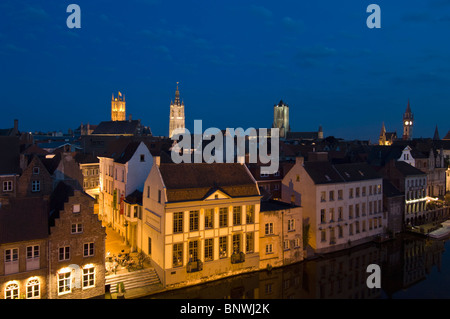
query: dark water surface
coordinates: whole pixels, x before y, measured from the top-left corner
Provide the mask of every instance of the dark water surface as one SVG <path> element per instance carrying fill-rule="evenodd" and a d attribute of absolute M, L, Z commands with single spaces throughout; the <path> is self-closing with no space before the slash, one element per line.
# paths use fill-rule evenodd
<path fill-rule="evenodd" d="M 146 298 L 179 299 L 221 299 L 225 298 L 238 299 L 331 299 L 335 298 L 346 299 L 367 299 L 382 298 L 405 299 L 425 299 L 450 298 L 450 240 L 431 240 L 412 235 L 404 234 L 393 240 L 380 244 L 373 243 L 360 246 L 341 252 L 330 254 L 282 268 L 242 275 L 208 283 L 149 296 Z M 369 275 L 366 268 L 370 264 L 378 264 L 381 269 L 381 288 L 368 288 L 366 282 Z"/>

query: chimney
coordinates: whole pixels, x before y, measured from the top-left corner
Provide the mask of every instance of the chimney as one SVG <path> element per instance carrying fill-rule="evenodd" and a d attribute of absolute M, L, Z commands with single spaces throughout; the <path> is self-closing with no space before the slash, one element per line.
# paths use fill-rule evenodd
<path fill-rule="evenodd" d="M 303 166 L 304 164 L 304 157 L 296 157 L 296 163 L 294 164 L 299 165 Z"/>

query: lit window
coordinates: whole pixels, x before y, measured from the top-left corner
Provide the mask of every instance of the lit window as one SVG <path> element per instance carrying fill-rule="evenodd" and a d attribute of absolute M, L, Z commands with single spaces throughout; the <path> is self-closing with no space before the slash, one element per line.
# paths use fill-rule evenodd
<path fill-rule="evenodd" d="M 95 268 L 92 266 L 88 267 L 83 268 L 83 273 L 82 278 L 83 284 L 83 288 L 90 288 L 95 286 Z"/>
<path fill-rule="evenodd" d="M 27 299 L 39 299 L 40 297 L 40 284 L 38 279 L 32 279 L 27 282 L 26 289 L 27 293 L 26 296 Z"/>
<path fill-rule="evenodd" d="M 19 287 L 17 283 L 10 283 L 12 284 L 8 284 L 5 288 L 5 299 L 18 299 L 19 295 Z"/>
<path fill-rule="evenodd" d="M 68 272 L 64 272 L 58 273 L 58 293 L 59 295 L 69 293 L 71 292 L 71 271 L 66 271 Z"/>

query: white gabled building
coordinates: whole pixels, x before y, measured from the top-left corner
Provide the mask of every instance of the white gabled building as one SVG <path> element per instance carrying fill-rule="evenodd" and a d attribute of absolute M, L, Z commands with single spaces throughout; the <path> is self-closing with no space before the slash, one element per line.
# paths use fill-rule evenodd
<path fill-rule="evenodd" d="M 119 140 L 111 145 L 106 154 L 99 156 L 100 180 L 99 212 L 100 218 L 123 236 L 129 231 L 128 226 L 124 218 L 125 202 L 125 198 L 136 190 L 143 191 L 144 184 L 152 166 L 153 162 L 153 157 L 145 143 L 141 141 Z"/>
<path fill-rule="evenodd" d="M 369 165 L 364 163 L 332 164 L 326 161 L 303 162 L 303 158 L 297 158 L 296 163 L 284 177 L 282 187 L 282 197 L 284 201 L 301 205 L 303 210 L 303 224 L 309 228 L 308 245 L 317 253 L 325 253 L 348 248 L 371 240 L 384 233 L 384 227 L 387 219 L 383 211 L 382 177 Z"/>

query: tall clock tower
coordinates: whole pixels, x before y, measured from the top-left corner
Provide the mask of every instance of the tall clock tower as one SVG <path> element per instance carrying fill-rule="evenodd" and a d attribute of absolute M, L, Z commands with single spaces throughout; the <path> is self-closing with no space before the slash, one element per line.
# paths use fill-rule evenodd
<path fill-rule="evenodd" d="M 115 99 L 114 94 L 112 95 L 111 106 L 111 121 L 125 121 L 126 119 L 126 107 L 125 96 L 122 96 L 122 94 L 119 90 L 117 97 Z"/>
<path fill-rule="evenodd" d="M 413 125 L 414 117 L 412 111 L 411 113 L 410 103 L 408 99 L 408 103 L 407 108 L 404 114 L 403 115 L 403 140 L 411 140 L 412 138 Z"/>
<path fill-rule="evenodd" d="M 170 110 L 169 133 L 169 138 L 172 138 L 175 129 L 185 129 L 185 123 L 184 102 L 180 100 L 180 95 L 178 87 L 179 82 L 177 82 L 177 86 L 175 94 L 175 101 L 170 103 Z"/>

